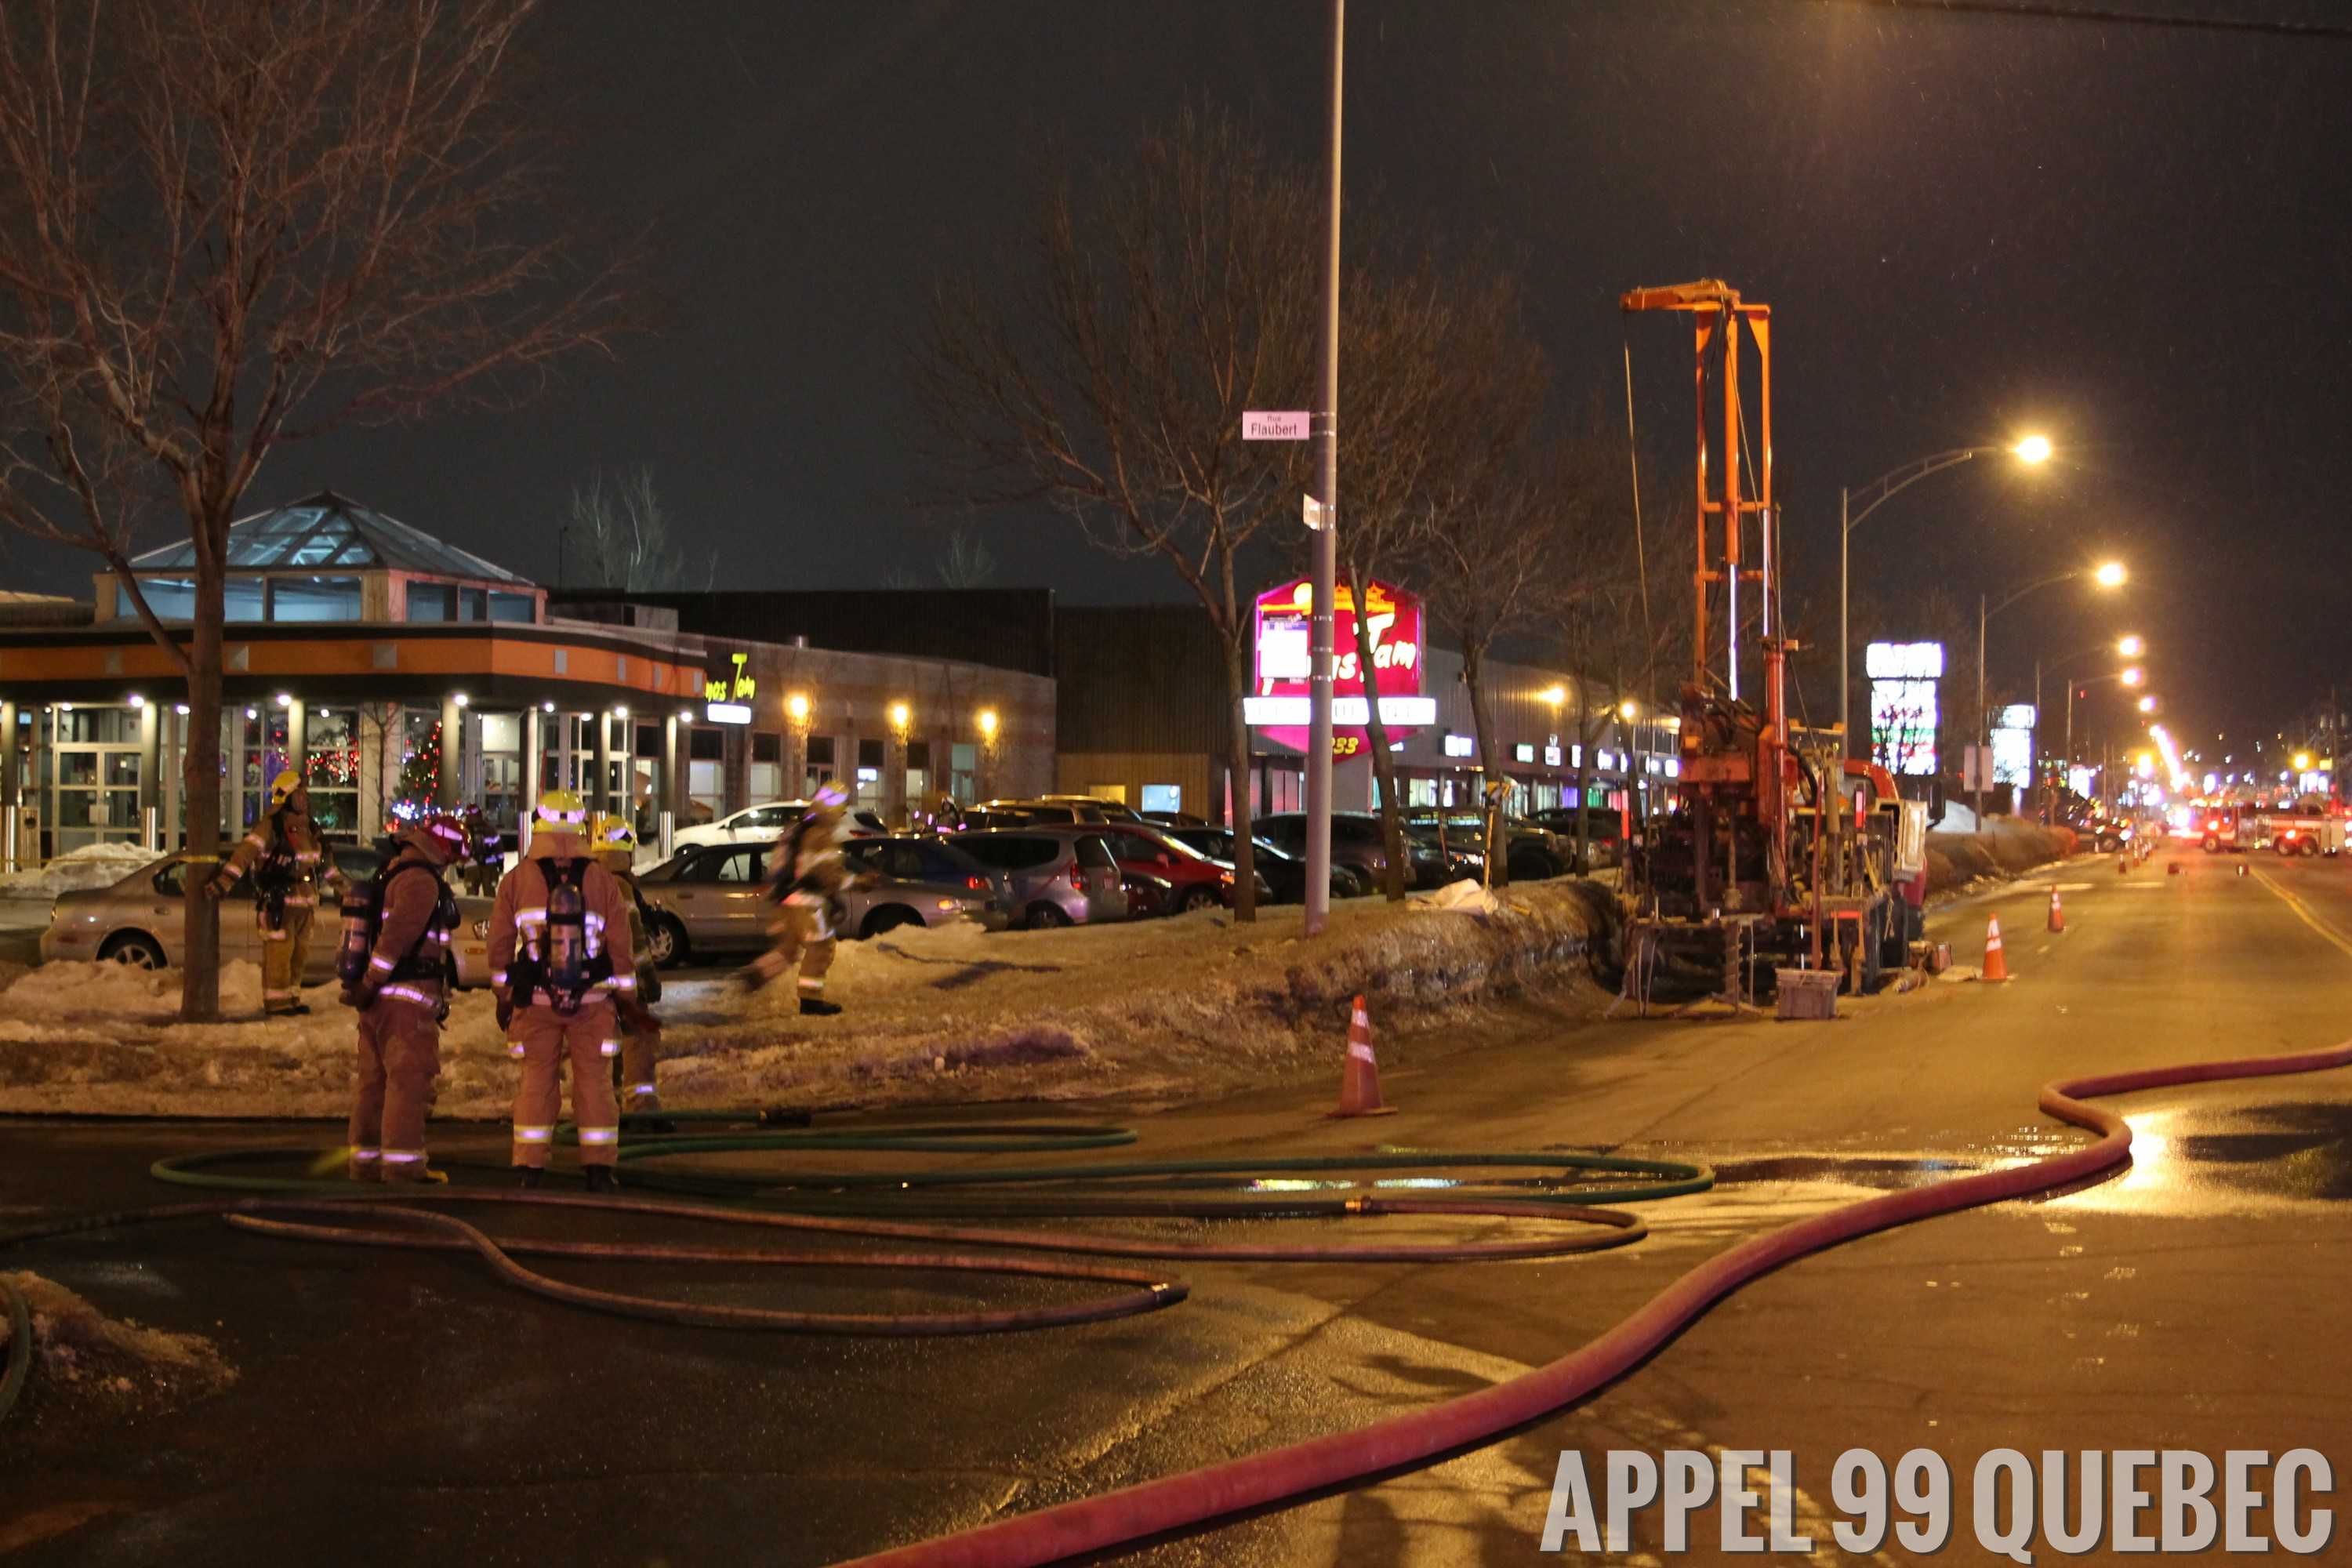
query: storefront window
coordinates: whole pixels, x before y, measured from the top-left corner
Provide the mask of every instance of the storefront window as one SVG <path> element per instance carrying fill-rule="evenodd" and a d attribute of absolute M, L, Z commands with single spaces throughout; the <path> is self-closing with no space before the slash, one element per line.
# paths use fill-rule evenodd
<path fill-rule="evenodd" d="M 692 824 L 710 822 L 724 814 L 724 732 L 717 728 L 697 727 L 690 731 L 688 745 L 688 821 Z"/>
<path fill-rule="evenodd" d="M 239 710 L 242 737 L 239 752 L 243 779 L 243 814 L 236 831 L 247 831 L 268 813 L 268 790 L 280 773 L 289 769 L 288 711 L 272 704 Z"/>
<path fill-rule="evenodd" d="M 361 583 L 359 577 L 320 577 L 272 579 L 268 584 L 269 619 L 279 622 L 356 621 L 362 617 Z"/>
<path fill-rule="evenodd" d="M 906 748 L 907 762 L 906 797 L 910 802 L 919 803 L 927 798 L 930 775 L 929 742 L 914 741 L 908 742 Z"/>
<path fill-rule="evenodd" d="M 489 592 L 489 618 L 494 622 L 529 624 L 535 620 L 535 606 L 533 595 L 494 591 Z"/>
<path fill-rule="evenodd" d="M 1435 806 L 1439 804 L 1437 780 L 1424 777 L 1412 777 L 1406 780 L 1406 804 L 1408 807 Z"/>
<path fill-rule="evenodd" d="M 881 740 L 860 740 L 857 746 L 857 764 L 855 784 L 856 805 L 860 808 L 879 811 L 885 799 L 882 778 L 885 757 L 885 745 Z"/>
<path fill-rule="evenodd" d="M 61 854 L 99 841 L 131 841 L 142 828 L 138 801 L 141 760 L 139 710 L 129 707 L 60 708 L 56 711 L 52 733 L 56 742 L 48 763 L 52 795 L 48 805 L 53 852 Z"/>
<path fill-rule="evenodd" d="M 481 776 L 480 809 L 487 825 L 501 833 L 511 831 L 520 819 L 522 763 L 522 723 L 520 714 L 484 712 L 478 715 Z"/>
<path fill-rule="evenodd" d="M 323 837 L 353 843 L 362 836 L 358 816 L 358 793 L 361 756 L 354 710 L 320 710 L 310 713 L 306 728 L 307 763 L 304 774 L 314 823 Z"/>
<path fill-rule="evenodd" d="M 446 622 L 455 619 L 455 587 L 449 584 L 411 581 L 405 587 L 406 618 L 409 622 Z"/>
<path fill-rule="evenodd" d="M 813 797 L 818 786 L 827 780 L 836 776 L 835 742 L 831 736 L 811 736 L 807 742 L 806 761 L 800 794 L 803 798 Z"/>
<path fill-rule="evenodd" d="M 229 622 L 260 622 L 266 618 L 266 599 L 264 580 L 257 577 L 233 577 L 226 580 L 224 586 L 224 618 Z"/>
<path fill-rule="evenodd" d="M 956 800 L 968 804 L 976 801 L 977 747 L 971 743 L 959 742 L 951 745 L 948 793 Z"/>
<path fill-rule="evenodd" d="M 751 735 L 751 755 L 749 768 L 748 785 L 751 802 L 757 804 L 783 798 L 782 736 L 777 733 L 755 732 Z"/>
<path fill-rule="evenodd" d="M 407 709 L 403 711 L 397 734 L 401 757 L 397 784 L 387 815 L 409 820 L 436 805 L 438 796 L 441 760 L 441 726 L 438 712 L 423 709 Z"/>

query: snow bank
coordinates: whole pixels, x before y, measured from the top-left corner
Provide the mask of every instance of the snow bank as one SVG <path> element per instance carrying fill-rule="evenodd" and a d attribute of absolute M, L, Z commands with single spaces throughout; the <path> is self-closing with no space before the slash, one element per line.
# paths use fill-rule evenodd
<path fill-rule="evenodd" d="M 108 887 L 160 858 L 157 852 L 134 844 L 100 843 L 78 848 L 37 867 L 0 875 L 0 899 L 51 899 L 63 892 Z"/>
<path fill-rule="evenodd" d="M 110 1317 L 72 1290 L 36 1273 L 21 1272 L 2 1276 L 25 1297 L 32 1319 L 34 1362 L 16 1420 L 43 1427 L 78 1426 L 164 1411 L 226 1388 L 237 1376 L 207 1337 L 148 1329 L 131 1321 Z"/>
<path fill-rule="evenodd" d="M 733 971 L 681 970 L 666 976 L 661 1084 L 665 1102 L 678 1107 L 849 1103 L 1131 1093 L 1207 1094 L 1330 1064 L 1352 994 L 1367 994 L 1381 1018 L 1427 1026 L 1504 996 L 1581 977 L 1594 919 L 1593 890 L 1563 880 L 1514 889 L 1481 920 L 1431 920 L 1427 904 L 1352 901 L 1320 936 L 1307 938 L 1296 906 L 1265 910 L 1252 927 L 1214 910 L 1164 920 L 1048 931 L 988 933 L 972 925 L 901 929 L 868 942 L 843 942 L 827 987 L 843 1016 L 804 1019 L 789 984 L 745 994 Z M 96 975 L 105 965 L 76 965 L 79 975 L 42 970 L 0 995 L 0 1110 L 335 1117 L 347 1110 L 353 1022 L 330 986 L 309 990 L 310 1018 L 186 1026 L 168 1022 L 170 976 Z M 437 1114 L 493 1119 L 506 1116 L 515 1080 L 486 994 L 461 994 L 444 1035 Z M 257 1013 L 257 990 L 231 989 L 232 1005 Z M 88 1005 L 99 982 L 121 987 L 113 1003 Z"/>

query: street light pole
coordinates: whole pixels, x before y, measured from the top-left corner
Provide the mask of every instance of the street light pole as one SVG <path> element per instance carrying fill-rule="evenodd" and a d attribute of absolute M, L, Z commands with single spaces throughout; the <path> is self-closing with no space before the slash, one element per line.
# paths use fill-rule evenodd
<path fill-rule="evenodd" d="M 1842 488 L 1840 520 L 1841 554 L 1840 621 L 1841 684 L 1839 711 L 1847 755 L 1853 755 L 1850 713 L 1850 677 L 1849 563 L 1851 532 L 1881 505 L 1915 482 L 1998 448 L 1971 446 L 1934 454 L 1895 468 L 1860 489 L 1867 499 L 1858 513 L 1851 509 L 1852 489 Z M 2006 450 L 2030 467 L 2049 459 L 2053 449 L 2045 437 L 2028 436 Z"/>
<path fill-rule="evenodd" d="M 1307 776 L 1307 831 L 1304 930 L 1310 936 L 1322 931 L 1328 919 L 1331 872 L 1331 832 L 1338 457 L 1339 264 L 1345 0 L 1331 0 L 1328 30 L 1326 222 L 1317 399 L 1309 431 L 1315 444 L 1321 520 L 1313 541 L 1313 595 L 1310 614 L 1310 717 Z M 1375 684 L 1367 671 L 1364 685 L 1369 699 L 1377 700 Z"/>
<path fill-rule="evenodd" d="M 1975 755 L 1969 767 L 1972 810 L 1976 817 L 1975 831 L 1984 832 L 1981 782 L 1987 760 L 1983 750 L 1989 743 L 1989 716 L 1985 710 L 1987 625 L 1989 618 L 1986 595 L 1980 594 L 1979 635 L 1977 653 L 1977 683 L 1978 732 Z"/>

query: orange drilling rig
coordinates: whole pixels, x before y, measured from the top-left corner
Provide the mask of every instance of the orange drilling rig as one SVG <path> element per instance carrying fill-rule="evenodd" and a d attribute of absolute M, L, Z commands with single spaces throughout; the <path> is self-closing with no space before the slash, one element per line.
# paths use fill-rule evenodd
<path fill-rule="evenodd" d="M 1671 814 L 1645 824 L 1626 866 L 1627 995 L 1646 1005 L 1663 974 L 1701 979 L 1713 997 L 1744 1006 L 1771 989 L 1780 969 L 1838 969 L 1848 990 L 1874 990 L 1885 968 L 1902 966 L 1916 931 L 1925 870 L 1925 808 L 1900 801 L 1892 776 L 1876 764 L 1846 760 L 1843 731 L 1792 726 L 1786 707 L 1786 659 L 1795 650 L 1781 620 L 1780 516 L 1773 500 L 1770 309 L 1713 279 L 1624 293 L 1625 312 L 1675 311 L 1690 317 L 1695 335 L 1696 411 L 1696 527 L 1692 670 L 1679 691 L 1679 803 Z M 1750 432 L 1743 398 L 1742 339 L 1753 346 L 1756 428 Z M 1753 694 L 1742 695 L 1743 670 L 1758 673 Z"/>

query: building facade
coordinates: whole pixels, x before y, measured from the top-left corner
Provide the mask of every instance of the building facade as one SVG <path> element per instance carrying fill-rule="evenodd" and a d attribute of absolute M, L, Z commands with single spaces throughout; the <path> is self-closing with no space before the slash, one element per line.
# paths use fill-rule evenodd
<path fill-rule="evenodd" d="M 1216 820 L 1225 816 L 1234 772 L 1222 649 L 1204 615 L 1194 606 L 1062 607 L 1055 617 L 1058 732 L 1056 775 L 1059 789 L 1118 799 L 1145 810 L 1178 810 Z M 1433 645 L 1423 651 L 1423 693 L 1434 701 L 1435 721 L 1403 737 L 1392 747 L 1401 791 L 1409 807 L 1474 807 L 1491 772 L 1517 784 L 1512 810 L 1521 814 L 1578 804 L 1580 767 L 1589 748 L 1591 804 L 1613 810 L 1630 806 L 1629 789 L 1644 791 L 1654 810 L 1669 804 L 1679 781 L 1675 718 L 1635 708 L 1632 713 L 1580 711 L 1577 679 L 1562 671 L 1490 658 L 1484 681 L 1499 757 L 1481 757 L 1458 651 Z M 1305 761 L 1299 751 L 1254 728 L 1244 773 L 1257 813 L 1303 810 Z M 1334 805 L 1339 810 L 1370 810 L 1377 803 L 1371 760 L 1363 756 L 1334 761 Z"/>
<path fill-rule="evenodd" d="M 434 806 L 478 812 L 487 827 L 508 834 L 543 788 L 579 788 L 597 808 L 633 816 L 645 835 L 801 793 L 836 774 L 894 821 L 928 795 L 1043 787 L 1050 780 L 1055 687 L 1050 676 L 967 663 L 811 648 L 785 636 L 708 637 L 680 626 L 676 609 L 611 595 L 551 611 L 547 589 L 349 500 L 325 492 L 233 525 L 226 599 L 223 830 L 236 834 L 260 814 L 271 780 L 289 767 L 305 776 L 321 827 L 343 841 L 375 837 L 392 819 Z M 0 797 L 17 830 L 0 848 L 16 860 L 50 857 L 100 840 L 176 846 L 184 836 L 186 723 L 176 662 L 155 643 L 116 578 L 104 575 L 87 606 L 38 598 L 0 603 Z M 189 619 L 193 595 L 190 547 L 179 544 L 137 557 L 131 564 L 148 607 L 168 626 Z"/>

